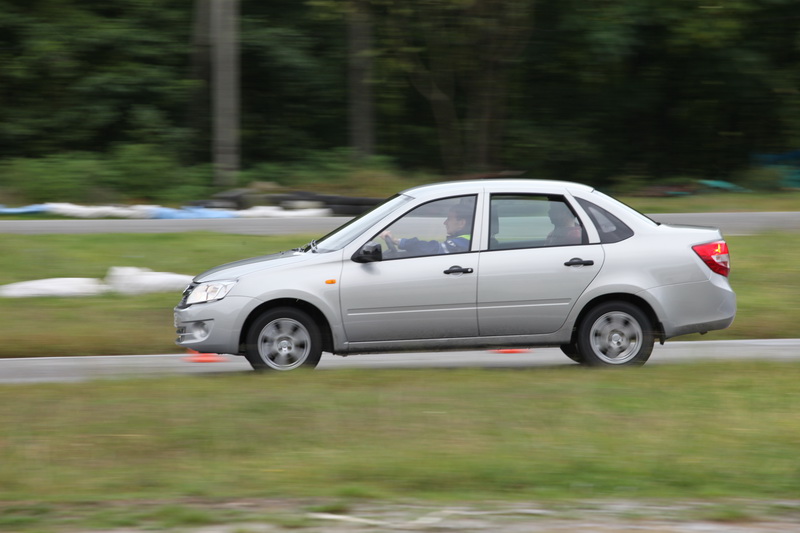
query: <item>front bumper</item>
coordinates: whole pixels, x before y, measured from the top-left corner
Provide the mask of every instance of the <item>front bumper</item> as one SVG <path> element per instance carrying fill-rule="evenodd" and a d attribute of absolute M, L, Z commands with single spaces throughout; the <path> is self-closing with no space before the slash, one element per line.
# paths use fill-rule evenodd
<path fill-rule="evenodd" d="M 240 334 L 244 320 L 257 303 L 252 298 L 238 297 L 230 295 L 221 300 L 184 307 L 180 305 L 174 309 L 174 325 L 176 332 L 176 344 L 182 347 L 204 353 L 215 353 L 236 354 L 240 353 Z"/>

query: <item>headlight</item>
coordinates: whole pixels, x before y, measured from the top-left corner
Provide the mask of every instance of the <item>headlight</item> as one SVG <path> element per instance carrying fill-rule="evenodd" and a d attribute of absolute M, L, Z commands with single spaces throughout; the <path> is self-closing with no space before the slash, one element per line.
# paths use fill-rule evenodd
<path fill-rule="evenodd" d="M 202 283 L 196 287 L 188 296 L 186 300 L 186 305 L 208 302 L 219 300 L 225 297 L 236 283 L 236 281 L 217 281 L 213 282 Z"/>

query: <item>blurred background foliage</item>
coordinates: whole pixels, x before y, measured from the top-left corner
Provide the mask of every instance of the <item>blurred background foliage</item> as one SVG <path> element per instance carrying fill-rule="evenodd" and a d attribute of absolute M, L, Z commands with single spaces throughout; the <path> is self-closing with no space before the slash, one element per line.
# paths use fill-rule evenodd
<path fill-rule="evenodd" d="M 326 182 L 344 184 L 353 193 L 373 175 L 452 177 L 502 170 L 525 170 L 530 177 L 572 180 L 627 189 L 685 179 L 730 180 L 751 188 L 780 189 L 782 182 L 775 169 L 758 164 L 758 154 L 783 154 L 800 148 L 800 5 L 794 0 L 409 0 L 240 0 L 242 184 L 257 179 L 292 185 Z M 0 0 L 0 199 L 7 201 L 178 201 L 212 193 L 210 83 L 207 43 L 197 37 L 196 13 L 211 0 Z"/>

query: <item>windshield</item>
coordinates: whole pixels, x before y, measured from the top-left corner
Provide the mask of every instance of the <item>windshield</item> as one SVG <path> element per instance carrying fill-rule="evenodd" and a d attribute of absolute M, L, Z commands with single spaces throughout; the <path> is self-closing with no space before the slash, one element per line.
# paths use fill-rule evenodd
<path fill-rule="evenodd" d="M 364 213 L 346 223 L 320 239 L 314 241 L 302 250 L 323 253 L 339 250 L 351 242 L 370 227 L 386 216 L 412 200 L 409 196 L 398 194 L 389 198 L 371 210 Z"/>

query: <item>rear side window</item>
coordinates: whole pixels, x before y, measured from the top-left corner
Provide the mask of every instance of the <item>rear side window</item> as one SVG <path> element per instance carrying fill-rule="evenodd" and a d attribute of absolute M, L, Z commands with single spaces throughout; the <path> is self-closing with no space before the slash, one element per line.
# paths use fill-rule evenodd
<path fill-rule="evenodd" d="M 632 229 L 608 211 L 600 207 L 593 203 L 581 198 L 577 198 L 578 202 L 587 213 L 598 230 L 601 242 L 606 244 L 619 242 L 629 238 L 634 234 Z"/>
<path fill-rule="evenodd" d="M 564 198 L 559 196 L 512 194 L 493 194 L 491 198 L 489 232 L 490 230 L 489 250 L 518 249 L 558 246 L 580 245 L 586 243 L 586 235 L 581 222 Z"/>

